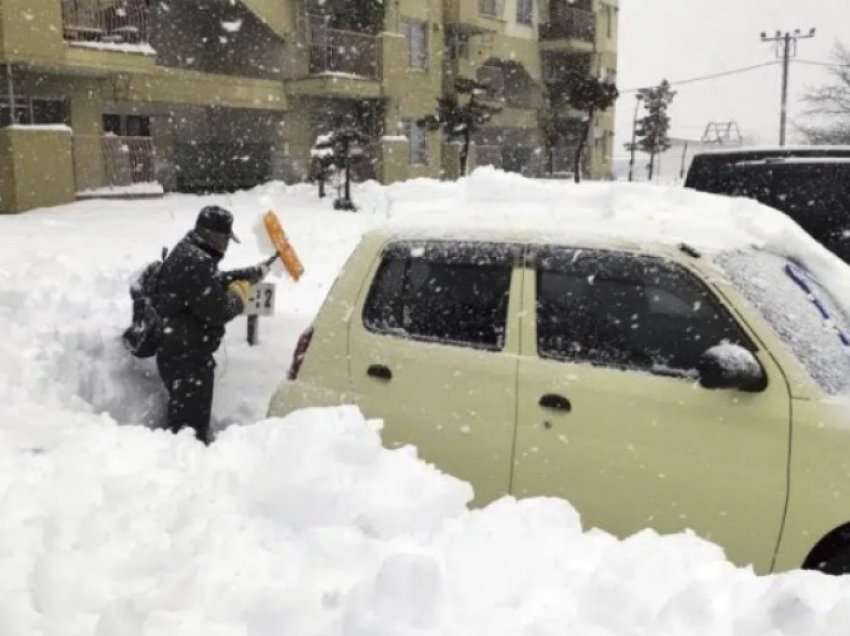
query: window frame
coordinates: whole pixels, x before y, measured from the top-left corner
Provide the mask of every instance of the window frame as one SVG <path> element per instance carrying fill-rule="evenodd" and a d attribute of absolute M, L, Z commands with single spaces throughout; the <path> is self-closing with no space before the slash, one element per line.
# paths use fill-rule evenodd
<path fill-rule="evenodd" d="M 523 26 L 532 27 L 534 26 L 534 0 L 516 0 L 517 13 L 516 14 L 516 23 Z"/>
<path fill-rule="evenodd" d="M 429 152 L 427 131 L 421 128 L 417 125 L 415 120 L 409 119 L 403 120 L 403 128 L 408 141 L 409 150 L 408 157 L 408 162 L 410 166 L 428 167 L 429 163 Z M 414 141 L 421 141 L 421 145 L 414 145 Z"/>
<path fill-rule="evenodd" d="M 479 15 L 483 17 L 503 20 L 504 10 L 504 0 L 479 0 Z"/>
<path fill-rule="evenodd" d="M 428 71 L 430 66 L 430 48 L 429 25 L 428 21 L 403 16 L 400 20 L 400 29 L 408 45 L 408 69 L 420 71 Z M 415 53 L 414 44 L 415 39 L 413 35 L 414 29 L 421 29 L 422 37 L 422 41 L 421 62 L 417 57 Z"/>
<path fill-rule="evenodd" d="M 106 112 L 102 114 L 101 121 L 104 134 L 118 137 L 127 138 L 148 139 L 152 138 L 152 127 L 153 119 L 150 115 L 135 113 L 127 114 Z M 147 130 L 148 135 L 129 135 L 130 122 L 138 122 L 143 128 Z M 107 130 L 113 126 L 106 125 L 109 120 L 117 121 L 118 127 L 118 132 Z"/>
<path fill-rule="evenodd" d="M 50 125 L 63 125 L 71 127 L 71 106 L 69 97 L 17 95 L 14 96 L 14 107 L 10 105 L 11 99 L 7 93 L 1 93 L 0 98 L 0 128 L 8 127 L 13 125 L 34 127 Z M 40 108 L 48 104 L 58 108 L 62 115 L 61 121 L 35 121 L 37 108 Z"/>
<path fill-rule="evenodd" d="M 655 262 L 669 271 L 674 271 L 683 275 L 704 293 L 727 322 L 735 327 L 739 340 L 738 344 L 753 353 L 766 377 L 768 372 L 757 358 L 760 348 L 751 336 L 744 323 L 738 319 L 736 313 L 700 274 L 682 263 L 664 256 L 631 252 L 613 249 L 564 246 L 533 247 L 529 251 L 526 261 L 526 269 L 534 277 L 533 316 L 531 323 L 534 329 L 533 350 L 537 358 L 567 364 L 586 365 L 620 371 L 643 373 L 655 376 L 689 381 L 693 382 L 695 378 L 691 370 L 654 366 L 644 366 L 626 363 L 619 364 L 608 361 L 576 356 L 572 357 L 541 351 L 539 328 L 539 308 L 541 261 L 547 258 L 552 258 L 570 251 L 595 254 L 607 258 L 629 259 L 637 261 Z"/>
<path fill-rule="evenodd" d="M 371 270 L 371 274 L 364 288 L 362 306 L 360 313 L 360 324 L 365 331 L 372 334 L 404 341 L 464 349 L 481 352 L 502 353 L 506 351 L 509 339 L 511 303 L 520 299 L 512 299 L 514 273 L 521 267 L 525 246 L 520 244 L 495 242 L 480 240 L 453 240 L 403 239 L 393 241 L 385 245 L 378 254 Z M 376 289 L 375 285 L 385 263 L 395 255 L 409 256 L 413 250 L 424 250 L 424 255 L 433 250 L 442 250 L 450 252 L 464 264 L 476 265 L 468 262 L 473 258 L 465 255 L 474 251 L 491 250 L 489 262 L 480 262 L 480 266 L 506 264 L 509 269 L 508 283 L 505 304 L 505 315 L 504 330 L 501 343 L 494 345 L 455 340 L 447 340 L 418 334 L 402 333 L 392 329 L 383 329 L 372 324 L 367 317 L 372 296 Z"/>

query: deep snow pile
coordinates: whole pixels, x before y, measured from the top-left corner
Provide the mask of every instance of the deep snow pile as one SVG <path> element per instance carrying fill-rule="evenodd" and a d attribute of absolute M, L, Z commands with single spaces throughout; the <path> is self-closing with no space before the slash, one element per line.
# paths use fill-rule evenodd
<path fill-rule="evenodd" d="M 799 233 L 790 221 L 755 204 L 645 186 L 573 185 L 534 182 L 485 170 L 459 184 L 416 181 L 385 188 L 368 183 L 355 192 L 362 214 L 335 213 L 307 187 L 272 184 L 255 191 L 220 197 L 169 196 L 161 200 L 128 202 L 92 201 L 0 220 L 0 540 L 0 635 L 204 636 L 505 634 L 662 635 L 671 634 L 846 634 L 850 628 L 850 582 L 802 572 L 763 579 L 727 563 L 719 549 L 688 534 L 661 538 L 648 531 L 621 543 L 596 530 L 584 534 L 570 505 L 555 500 L 501 501 L 481 511 L 467 512 L 470 488 L 418 461 L 413 450 L 383 451 L 376 428 L 351 408 L 302 412 L 283 420 L 261 421 L 271 392 L 284 375 L 294 344 L 363 231 L 388 222 L 438 224 L 462 235 L 464 225 L 525 223 L 540 233 L 627 233 L 636 240 L 684 240 L 708 248 L 756 242 L 787 251 L 833 282 L 846 267 Z M 189 229 L 199 206 L 214 202 L 234 210 L 242 240 L 224 264 L 241 267 L 267 256 L 252 235 L 260 213 L 276 208 L 308 271 L 298 286 L 278 275 L 278 316 L 261 321 L 261 347 L 251 348 L 244 343 L 244 319 L 231 326 L 219 360 L 215 416 L 222 430 L 212 448 L 200 447 L 187 432 L 177 437 L 137 425 L 158 422 L 163 396 L 151 363 L 129 360 L 116 340 L 129 315 L 128 283 L 134 272 Z"/>

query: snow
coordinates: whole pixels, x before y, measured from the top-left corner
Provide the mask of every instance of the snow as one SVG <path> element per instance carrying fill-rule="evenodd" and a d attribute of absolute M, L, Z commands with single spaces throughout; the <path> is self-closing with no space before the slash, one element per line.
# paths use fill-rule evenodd
<path fill-rule="evenodd" d="M 224 30 L 229 33 L 238 33 L 241 29 L 243 24 L 243 20 L 238 19 L 231 21 L 221 21 L 221 25 Z"/>
<path fill-rule="evenodd" d="M 781 165 L 797 165 L 820 164 L 834 165 L 841 164 L 850 164 L 850 157 L 775 157 L 773 158 L 754 160 L 748 160 L 735 162 L 735 165 L 746 166 Z"/>
<path fill-rule="evenodd" d="M 42 131 L 61 132 L 70 134 L 74 131 L 68 126 L 63 124 L 13 124 L 4 128 L 8 130 L 37 132 Z"/>
<path fill-rule="evenodd" d="M 746 374 L 750 377 L 756 377 L 761 371 L 759 364 L 752 354 L 746 349 L 738 345 L 726 342 L 708 349 L 705 355 L 718 361 L 721 368 L 725 371 L 734 374 Z"/>
<path fill-rule="evenodd" d="M 850 152 L 850 146 L 846 145 L 814 145 L 793 144 L 784 146 L 761 145 L 755 146 L 722 146 L 715 149 L 705 150 L 699 154 L 736 154 L 759 153 L 784 153 L 805 151 L 814 153 L 821 152 L 833 153 Z"/>
<path fill-rule="evenodd" d="M 285 374 L 299 333 L 307 327 L 348 255 L 364 232 L 391 224 L 434 227 L 462 236 L 470 227 L 535 228 L 533 235 L 614 236 L 673 244 L 683 240 L 706 251 L 757 244 L 794 257 L 828 285 L 833 296 L 850 305 L 846 266 L 805 236 L 786 217 L 753 203 L 674 189 L 638 185 L 537 182 L 482 169 L 459 183 L 417 180 L 386 187 L 366 182 L 353 190 L 360 214 L 333 212 L 331 200 L 318 201 L 314 187 L 272 183 L 252 191 L 216 196 L 168 195 L 160 199 L 87 201 L 0 219 L 0 455 L 0 634 L 83 636 L 268 636 L 282 634 L 353 636 L 545 635 L 570 633 L 603 636 L 846 634 L 850 626 L 850 580 L 798 572 L 764 578 L 726 562 L 720 549 L 687 533 L 661 538 L 649 530 L 621 542 L 598 530 L 583 531 L 573 508 L 561 500 L 502 500 L 482 510 L 467 511 L 471 488 L 419 461 L 411 447 L 393 451 L 381 448 L 377 428 L 352 407 L 303 411 L 282 420 L 263 419 L 270 395 Z M 278 285 L 278 315 L 260 321 L 260 347 L 246 345 L 244 318 L 231 325 L 220 353 L 214 410 L 218 440 L 206 449 L 185 432 L 178 436 L 144 427 L 162 420 L 163 394 L 152 363 L 128 358 L 118 340 L 130 317 L 129 284 L 138 270 L 186 233 L 201 206 L 215 203 L 233 210 L 243 245 L 234 245 L 222 266 L 241 267 L 267 257 L 257 219 L 268 209 L 276 209 L 307 271 L 296 285 L 277 267 L 270 279 Z"/>
<path fill-rule="evenodd" d="M 133 54 L 139 54 L 147 56 L 154 56 L 158 53 L 150 44 L 146 43 L 135 44 L 129 43 L 105 42 L 94 42 L 74 41 L 68 43 L 69 46 L 107 51 L 119 52 Z"/>
<path fill-rule="evenodd" d="M 164 192 L 163 186 L 157 182 L 147 182 L 145 183 L 136 183 L 124 186 L 110 186 L 102 188 L 82 190 L 77 193 L 79 197 L 98 197 L 121 196 L 139 196 L 162 195 Z"/>

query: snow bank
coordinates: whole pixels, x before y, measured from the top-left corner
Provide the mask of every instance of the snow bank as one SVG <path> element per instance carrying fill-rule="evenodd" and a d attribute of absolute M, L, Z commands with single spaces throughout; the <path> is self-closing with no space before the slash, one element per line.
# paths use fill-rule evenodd
<path fill-rule="evenodd" d="M 0 635 L 173 636 L 369 635 L 580 634 L 592 636 L 846 634 L 850 626 L 850 582 L 805 572 L 762 578 L 726 562 L 719 548 L 687 534 L 661 538 L 648 531 L 621 542 L 599 531 L 584 532 L 568 503 L 554 500 L 500 501 L 481 511 L 466 511 L 470 488 L 417 460 L 413 449 L 381 449 L 376 427 L 351 409 L 303 411 L 283 420 L 262 421 L 270 395 L 285 373 L 297 336 L 311 321 L 335 276 L 363 233 L 388 222 L 436 224 L 458 234 L 469 224 L 522 224 L 547 232 L 627 235 L 632 240 L 687 241 L 710 250 L 754 242 L 795 255 L 842 293 L 846 267 L 807 238 L 783 216 L 751 203 L 646 186 L 533 182 L 488 170 L 457 184 L 418 180 L 385 188 L 368 182 L 354 191 L 361 214 L 337 213 L 309 187 L 275 184 L 229 196 L 197 197 L 170 195 L 158 200 L 92 201 L 0 219 L 0 539 Z M 175 437 L 158 429 L 164 398 L 151 362 L 128 359 L 117 340 L 130 315 L 128 285 L 135 272 L 189 229 L 200 206 L 214 203 L 233 209 L 242 243 L 229 253 L 224 266 L 248 265 L 269 255 L 263 242 L 247 240 L 264 210 L 276 209 L 307 270 L 297 286 L 278 270 L 272 279 L 279 285 L 277 316 L 260 321 L 260 348 L 245 344 L 243 319 L 232 325 L 219 356 L 215 415 L 219 438 L 208 450 L 187 433 Z"/>
<path fill-rule="evenodd" d="M 727 563 L 719 549 L 688 534 L 662 538 L 646 531 L 621 543 L 598 531 L 583 533 L 575 512 L 563 500 L 502 500 L 481 511 L 466 512 L 470 488 L 416 460 L 413 449 L 383 450 L 376 429 L 351 408 L 300 412 L 286 419 L 227 429 L 210 449 L 199 446 L 188 432 L 176 437 L 138 427 L 117 428 L 107 419 L 30 405 L 2 411 L 5 422 L 19 418 L 32 426 L 26 434 L 5 426 L 0 434 L 0 571 L 0 633 L 5 635 L 120 636 L 186 635 L 261 636 L 286 633 L 347 636 L 577 634 L 837 634 L 850 624 L 850 584 L 808 572 L 760 579 Z"/>

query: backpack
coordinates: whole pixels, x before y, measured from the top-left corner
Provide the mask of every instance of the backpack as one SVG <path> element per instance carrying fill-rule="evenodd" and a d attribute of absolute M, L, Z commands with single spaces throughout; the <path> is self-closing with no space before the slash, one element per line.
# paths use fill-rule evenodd
<path fill-rule="evenodd" d="M 122 335 L 122 340 L 125 347 L 133 356 L 140 358 L 150 358 L 156 354 L 162 341 L 162 320 L 155 306 L 155 300 L 159 279 L 160 270 L 167 255 L 167 249 L 163 249 L 162 258 L 147 265 L 130 288 L 130 294 L 133 301 L 132 324 Z"/>

